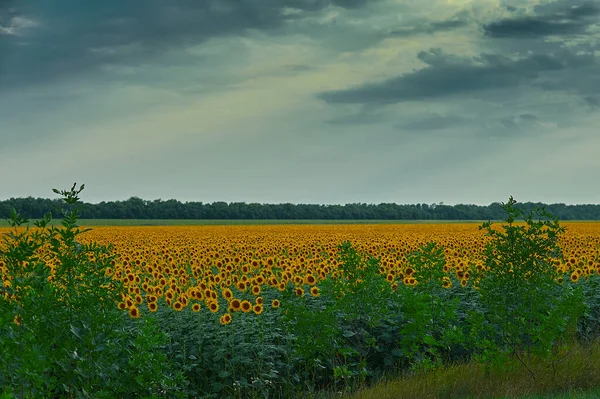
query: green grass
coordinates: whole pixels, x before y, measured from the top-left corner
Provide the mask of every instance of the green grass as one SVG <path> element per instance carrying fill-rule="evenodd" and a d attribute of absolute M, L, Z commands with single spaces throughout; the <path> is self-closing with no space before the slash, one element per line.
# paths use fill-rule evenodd
<path fill-rule="evenodd" d="M 227 219 L 156 219 L 81 219 L 77 222 L 82 226 L 173 226 L 204 225 L 277 225 L 300 224 L 427 224 L 450 223 L 481 223 L 481 221 L 465 220 L 312 220 L 300 219 L 294 220 L 262 219 L 258 220 L 246 219 L 235 220 Z M 4 227 L 9 226 L 5 219 L 0 219 L 0 227 Z M 31 220 L 32 223 L 36 220 Z"/>
<path fill-rule="evenodd" d="M 353 399 L 418 398 L 426 399 L 477 398 L 562 399 L 572 398 L 589 399 L 600 399 L 600 341 L 592 345 L 585 346 L 573 345 L 562 351 L 555 361 L 533 357 L 525 360 L 534 375 L 533 379 L 529 373 L 516 359 L 511 361 L 503 368 L 486 373 L 485 367 L 475 362 L 453 365 L 429 372 L 396 378 L 391 378 L 349 396 Z"/>

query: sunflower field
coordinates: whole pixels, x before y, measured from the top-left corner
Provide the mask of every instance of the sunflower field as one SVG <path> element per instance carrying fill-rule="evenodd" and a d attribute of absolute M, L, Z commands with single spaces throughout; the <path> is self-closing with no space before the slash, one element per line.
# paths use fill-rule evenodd
<path fill-rule="evenodd" d="M 49 216 L 32 226 L 15 212 L 11 220 L 12 227 L 0 230 L 5 240 L 0 244 L 0 384 L 6 397 L 311 397 L 323 392 L 349 392 L 389 374 L 429 370 L 453 362 L 475 358 L 491 367 L 512 356 L 526 362 L 527 353 L 554 354 L 563 342 L 593 340 L 600 337 L 600 223 L 560 223 L 542 210 L 526 215 L 518 213 L 511 198 L 504 206 L 508 217 L 503 222 L 476 224 L 297 225 L 105 227 L 83 230 L 77 225 L 80 187 L 58 192 L 65 202 L 60 225 Z"/>

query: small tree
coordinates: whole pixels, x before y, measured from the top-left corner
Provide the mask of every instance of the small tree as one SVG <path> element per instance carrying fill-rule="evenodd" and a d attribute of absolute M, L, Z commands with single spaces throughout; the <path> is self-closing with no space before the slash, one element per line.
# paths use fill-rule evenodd
<path fill-rule="evenodd" d="M 580 290 L 574 288 L 565 277 L 565 271 L 556 266 L 563 257 L 559 244 L 559 237 L 565 230 L 554 217 L 543 209 L 534 209 L 526 215 L 515 206 L 517 202 L 511 196 L 508 202 L 502 206 L 507 216 L 500 229 L 494 228 L 491 222 L 483 223 L 480 227 L 490 239 L 486 244 L 484 252 L 485 267 L 474 271 L 483 313 L 475 330 L 482 334 L 480 343 L 483 348 L 483 356 L 488 362 L 501 359 L 503 355 L 516 355 L 525 367 L 523 354 L 534 353 L 547 354 L 560 339 L 575 328 L 577 319 L 583 312 L 583 302 Z M 515 223 L 521 216 L 524 223 Z"/>

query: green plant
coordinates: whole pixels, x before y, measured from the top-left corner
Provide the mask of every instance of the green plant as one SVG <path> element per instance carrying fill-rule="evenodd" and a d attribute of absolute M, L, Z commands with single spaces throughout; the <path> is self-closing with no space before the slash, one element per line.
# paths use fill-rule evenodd
<path fill-rule="evenodd" d="M 413 368 L 431 368 L 441 365 L 443 354 L 449 352 L 451 345 L 461 344 L 464 338 L 458 322 L 457 312 L 459 299 L 449 285 L 445 289 L 444 284 L 452 282 L 444 270 L 446 262 L 443 248 L 439 247 L 435 242 L 429 242 L 408 256 L 408 268 L 412 269 L 412 275 L 416 280 L 416 286 L 404 286 L 399 289 L 404 314 L 411 318 L 401 325 L 402 339 L 401 346 L 413 364 Z"/>
<path fill-rule="evenodd" d="M 485 362 L 501 364 L 506 355 L 516 356 L 526 368 L 525 355 L 529 353 L 550 354 L 560 340 L 568 338 L 566 334 L 573 333 L 578 318 L 583 312 L 582 290 L 569 284 L 564 272 L 557 271 L 556 263 L 563 258 L 558 240 L 564 229 L 555 218 L 543 209 L 536 209 L 525 215 L 515 206 L 516 202 L 511 196 L 503 208 L 507 216 L 500 229 L 495 229 L 491 222 L 483 223 L 480 229 L 485 230 L 489 239 L 484 249 L 485 267 L 472 271 L 482 307 L 479 316 L 473 314 L 474 336 L 481 351 L 481 357 Z M 521 216 L 524 223 L 515 223 Z"/>
<path fill-rule="evenodd" d="M 85 185 L 77 188 L 75 183 L 70 190 L 53 190 L 63 198 L 61 228 L 51 225 L 53 215 L 47 214 L 31 228 L 27 220 L 13 210 L 10 220 L 11 231 L 4 236 L 4 244 L 0 250 L 0 260 L 3 265 L 0 310 L 0 386 L 11 391 L 18 398 L 43 397 L 114 397 L 115 393 L 123 395 L 150 395 L 165 391 L 156 381 L 164 385 L 165 375 L 156 373 L 153 362 L 142 362 L 138 359 L 145 356 L 154 361 L 166 360 L 155 353 L 161 341 L 147 336 L 156 332 L 148 328 L 141 328 L 115 306 L 123 291 L 121 282 L 110 277 L 105 272 L 115 257 L 110 246 L 79 242 L 79 237 L 88 230 L 80 230 L 77 224 L 81 207 L 79 196 Z M 140 373 L 139 378 L 130 379 L 133 369 Z"/>

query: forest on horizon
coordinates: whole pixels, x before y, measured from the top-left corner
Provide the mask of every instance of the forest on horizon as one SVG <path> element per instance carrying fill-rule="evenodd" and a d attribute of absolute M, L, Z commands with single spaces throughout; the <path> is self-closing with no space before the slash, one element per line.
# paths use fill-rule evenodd
<path fill-rule="evenodd" d="M 102 202 L 96 204 L 85 203 L 80 216 L 84 219 L 198 219 L 265 220 L 269 219 L 290 220 L 498 220 L 504 217 L 502 203 L 496 202 L 489 205 L 460 204 L 456 205 L 432 204 L 406 204 L 384 203 L 376 204 L 356 203 L 341 205 L 295 204 L 288 203 L 270 204 L 219 201 L 210 203 L 194 202 L 181 202 L 175 199 L 163 200 L 144 200 L 138 197 L 132 197 L 127 200 Z M 42 218 L 46 212 L 56 213 L 57 207 L 61 204 L 59 199 L 28 198 L 12 198 L 0 201 L 0 218 L 8 218 L 13 208 L 23 216 L 29 218 Z M 526 212 L 543 206 L 548 212 L 562 220 L 600 220 L 600 205 L 591 204 L 573 205 L 524 202 L 516 204 L 518 208 Z"/>

